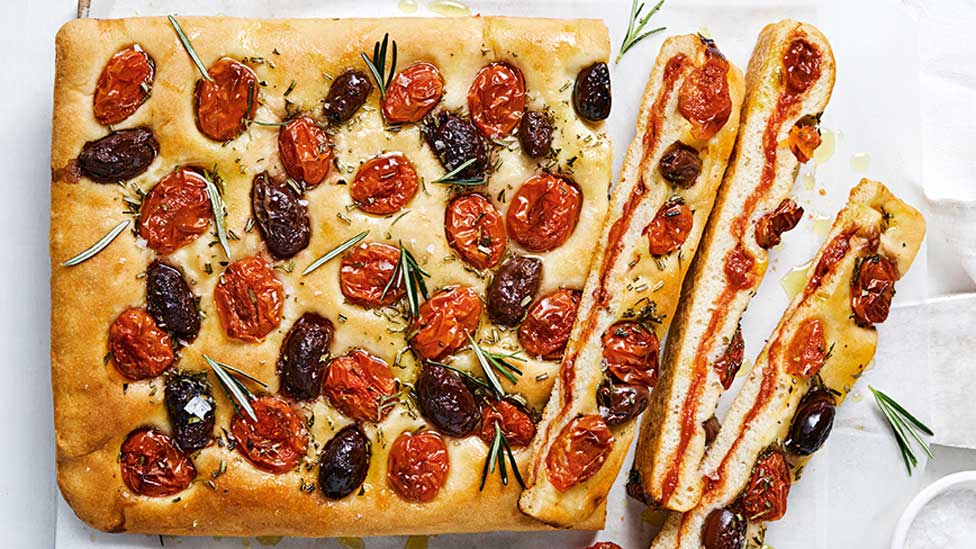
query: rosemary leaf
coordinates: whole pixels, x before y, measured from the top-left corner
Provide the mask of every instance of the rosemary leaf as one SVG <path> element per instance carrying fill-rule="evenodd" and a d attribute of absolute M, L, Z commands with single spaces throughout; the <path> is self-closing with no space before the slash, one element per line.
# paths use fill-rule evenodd
<path fill-rule="evenodd" d="M 893 399 L 881 391 L 869 386 L 878 407 L 889 424 L 897 443 L 908 474 L 912 476 L 913 468 L 919 463 L 912 447 L 912 439 L 922 449 L 929 458 L 934 457 L 929 447 L 918 432 L 931 436 L 934 435 L 933 431 Z"/>
<path fill-rule="evenodd" d="M 390 64 L 388 76 L 383 76 L 386 72 L 386 58 L 389 42 L 389 34 L 385 33 L 382 42 L 374 43 L 374 49 L 372 59 L 364 52 L 360 54 L 366 64 L 375 81 L 380 92 L 381 99 L 385 98 L 386 91 L 395 74 L 395 70 L 397 59 L 397 45 L 394 39 L 392 46 L 392 61 Z"/>
<path fill-rule="evenodd" d="M 470 158 L 446 174 L 432 181 L 432 183 L 457 185 L 464 186 L 475 186 L 485 184 L 484 178 L 458 178 L 456 176 L 477 160 L 474 158 Z"/>
<path fill-rule="evenodd" d="M 225 366 L 206 355 L 202 356 L 214 372 L 221 386 L 235 407 L 235 411 L 240 415 L 240 409 L 243 409 L 254 422 L 259 421 L 251 404 L 251 400 L 255 397 L 246 389 L 246 387 L 229 374 L 225 368 Z M 243 373 L 238 370 L 231 369 L 237 373 Z M 249 379 L 255 379 L 250 376 L 245 376 Z"/>
<path fill-rule="evenodd" d="M 69 267 L 77 265 L 87 260 L 96 255 L 104 249 L 130 224 L 131 220 L 126 220 L 121 222 L 90 247 L 71 258 L 61 263 L 61 267 Z"/>
<path fill-rule="evenodd" d="M 636 44 L 649 36 L 665 30 L 666 27 L 660 27 L 644 32 L 642 32 L 650 18 L 653 15 L 662 7 L 664 0 L 659 0 L 643 18 L 640 18 L 640 14 L 644 7 L 644 2 L 638 3 L 638 0 L 633 0 L 630 17 L 626 34 L 614 63 L 618 63 L 624 54 Z"/>
<path fill-rule="evenodd" d="M 225 222 L 225 208 L 223 200 L 212 177 L 209 173 L 205 173 L 205 178 L 207 185 L 207 192 L 211 203 L 218 239 L 227 259 L 231 259 L 231 254 L 229 246 Z"/>
<path fill-rule="evenodd" d="M 200 72 L 203 78 L 208 81 L 213 81 L 206 68 L 202 62 L 181 26 L 173 15 L 168 15 L 169 20 L 180 40 L 184 48 Z"/>
<path fill-rule="evenodd" d="M 369 234 L 368 230 L 360 233 L 343 242 L 316 260 L 311 264 L 302 272 L 302 276 L 306 276 L 320 267 L 327 262 L 341 254 L 364 239 Z"/>

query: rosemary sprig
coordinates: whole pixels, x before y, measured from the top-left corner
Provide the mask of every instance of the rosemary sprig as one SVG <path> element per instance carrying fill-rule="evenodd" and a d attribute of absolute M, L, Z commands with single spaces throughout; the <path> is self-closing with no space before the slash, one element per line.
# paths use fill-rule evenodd
<path fill-rule="evenodd" d="M 483 349 L 470 334 L 466 334 L 472 350 L 475 354 L 489 384 L 496 397 L 500 398 L 504 397 L 506 393 L 500 382 L 497 374 L 500 374 L 512 383 L 516 384 L 523 371 L 507 361 L 511 359 L 523 361 L 524 359 L 517 357 L 515 353 L 505 354 L 494 353 Z"/>
<path fill-rule="evenodd" d="M 306 276 L 327 262 L 341 254 L 364 239 L 369 234 L 368 230 L 360 233 L 343 242 L 316 260 L 311 264 L 302 272 L 302 276 Z"/>
<path fill-rule="evenodd" d="M 388 72 L 388 76 L 384 79 L 384 74 L 386 71 L 386 57 L 388 49 L 389 38 L 389 34 L 385 33 L 382 42 L 375 42 L 372 58 L 368 57 L 365 52 L 361 52 L 361 56 L 373 76 L 379 90 L 381 99 L 385 97 L 386 90 L 388 85 L 392 80 L 394 75 L 397 61 L 397 45 L 395 39 L 392 44 L 392 58 Z"/>
<path fill-rule="evenodd" d="M 126 220 L 121 222 L 95 243 L 91 246 L 73 257 L 61 263 L 60 266 L 65 267 L 69 267 L 77 265 L 87 260 L 96 255 L 104 249 L 130 224 L 131 220 Z"/>
<path fill-rule="evenodd" d="M 484 178 L 458 178 L 457 175 L 477 160 L 474 158 L 470 158 L 446 174 L 432 181 L 432 183 L 465 186 L 476 186 L 484 184 L 485 182 Z"/>
<path fill-rule="evenodd" d="M 400 252 L 400 257 L 393 274 L 381 293 L 381 301 L 393 286 L 403 284 L 406 290 L 409 317 L 415 318 L 419 317 L 420 295 L 426 300 L 430 298 L 424 277 L 431 277 L 419 264 L 409 250 L 403 246 L 402 240 L 399 244 Z"/>
<path fill-rule="evenodd" d="M 207 192 L 211 203 L 216 229 L 218 239 L 227 259 L 231 259 L 231 254 L 227 234 L 225 218 L 225 206 L 221 195 L 214 181 L 215 177 L 220 177 L 215 173 L 205 172 L 204 176 L 207 186 Z"/>
<path fill-rule="evenodd" d="M 653 34 L 663 31 L 666 27 L 660 27 L 641 33 L 651 16 L 659 10 L 663 4 L 665 0 L 659 0 L 642 19 L 638 19 L 642 10 L 646 5 L 642 2 L 638 4 L 638 0 L 633 0 L 628 28 L 623 42 L 615 60 L 615 64 L 619 62 L 623 55 L 632 47 L 645 38 Z"/>
<path fill-rule="evenodd" d="M 180 40 L 184 48 L 200 72 L 203 78 L 208 81 L 213 81 L 209 73 L 196 52 L 189 39 L 176 19 L 173 15 L 168 15 L 169 20 Z"/>
<path fill-rule="evenodd" d="M 257 421 L 258 419 L 251 403 L 255 398 L 254 394 L 235 376 L 239 376 L 256 383 L 267 389 L 268 387 L 265 383 L 254 377 L 228 365 L 218 362 L 204 353 L 203 357 L 214 372 L 222 388 L 233 405 L 237 414 L 243 416 L 240 409 L 243 409 L 252 420 Z"/>
<path fill-rule="evenodd" d="M 510 464 L 512 472 L 520 487 L 524 489 L 525 485 L 519 470 L 511 448 L 497 421 L 495 424 L 495 435 L 484 464 L 479 491 L 483 490 L 488 476 L 494 472 L 497 466 L 503 485 L 508 486 L 508 473 L 505 461 L 506 455 Z"/>
<path fill-rule="evenodd" d="M 878 406 L 888 422 L 897 441 L 907 472 L 911 476 L 913 467 L 917 465 L 917 459 L 911 444 L 911 438 L 918 444 L 929 458 L 934 458 L 928 445 L 919 435 L 919 431 L 929 436 L 933 436 L 934 432 L 893 399 L 881 391 L 869 386 Z"/>

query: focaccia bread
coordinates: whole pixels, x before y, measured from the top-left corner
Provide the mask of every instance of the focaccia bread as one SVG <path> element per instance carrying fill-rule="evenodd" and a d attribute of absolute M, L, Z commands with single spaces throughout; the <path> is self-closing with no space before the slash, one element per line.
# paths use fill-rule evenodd
<path fill-rule="evenodd" d="M 612 200 L 610 212 L 596 245 L 593 267 L 583 291 L 580 311 L 534 446 L 536 453 L 519 506 L 529 515 L 560 527 L 574 527 L 601 507 L 617 475 L 636 430 L 636 418 L 647 405 L 648 393 L 657 379 L 659 339 L 664 336 L 677 303 L 682 281 L 696 250 L 735 140 L 744 86 L 741 71 L 723 57 L 713 42 L 698 35 L 681 35 L 666 39 L 650 74 L 637 123 L 636 137 L 630 146 Z"/>
<path fill-rule="evenodd" d="M 805 285 L 786 310 L 725 418 L 718 434 L 704 459 L 699 476 L 705 490 L 698 505 L 686 513 L 673 513 L 651 546 L 658 549 L 737 548 L 763 546 L 764 522 L 779 519 L 785 514 L 789 489 L 812 454 L 823 445 L 831 429 L 835 406 L 839 406 L 874 357 L 877 340 L 876 326 L 887 318 L 896 280 L 906 274 L 923 240 L 926 225 L 920 213 L 891 194 L 882 184 L 865 179 L 852 190 L 847 206 L 840 212 L 807 274 Z"/>
<path fill-rule="evenodd" d="M 535 420 L 548 398 L 607 207 L 612 149 L 603 122 L 610 108 L 607 28 L 599 21 L 496 18 L 361 20 L 262 20 L 189 16 L 176 22 L 161 18 L 69 22 L 58 34 L 52 157 L 51 221 L 52 361 L 58 479 L 62 494 L 81 519 L 100 530 L 173 534 L 340 536 L 540 529 L 546 525 L 519 512 L 515 463 L 527 472 Z M 125 222 L 89 253 L 67 260 Z M 600 514 L 575 526 L 601 528 Z"/>
<path fill-rule="evenodd" d="M 745 102 L 736 147 L 699 250 L 688 276 L 662 359 L 661 377 L 642 422 L 631 481 L 633 493 L 643 493 L 644 500 L 667 509 L 688 510 L 697 503 L 701 489 L 698 471 L 706 446 L 706 424 L 713 415 L 720 395 L 728 388 L 741 365 L 743 348 L 738 322 L 763 279 L 768 260 L 767 250 L 780 242 L 780 234 L 798 224 L 803 211 L 788 197 L 801 162 L 807 161 L 820 143 L 818 120 L 830 97 L 835 77 L 834 60 L 829 43 L 820 31 L 808 24 L 787 20 L 766 26 L 759 37 L 747 70 Z"/>

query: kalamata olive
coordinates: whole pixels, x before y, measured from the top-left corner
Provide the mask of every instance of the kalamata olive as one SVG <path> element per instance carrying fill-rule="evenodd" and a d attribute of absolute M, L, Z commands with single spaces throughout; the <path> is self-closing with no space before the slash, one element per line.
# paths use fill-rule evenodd
<path fill-rule="evenodd" d="M 346 497 L 362 485 L 368 473 L 371 457 L 371 445 L 369 440 L 357 424 L 352 424 L 342 429 L 330 440 L 324 446 L 320 461 L 320 466 L 318 476 L 319 485 L 324 495 L 330 499 L 337 500 Z"/>
<path fill-rule="evenodd" d="M 619 383 L 613 383 L 607 380 L 599 386 L 596 397 L 600 413 L 608 425 L 613 426 L 623 424 L 638 416 L 648 406 L 649 393 L 646 387 Z"/>
<path fill-rule="evenodd" d="M 428 364 L 422 370 L 415 383 L 415 391 L 419 408 L 424 417 L 436 428 L 445 434 L 456 437 L 465 437 L 477 428 L 481 420 L 481 411 L 472 392 L 464 383 L 458 374 L 444 367 Z"/>
<path fill-rule="evenodd" d="M 195 340 L 200 328 L 200 319 L 196 304 L 196 299 L 180 270 L 166 263 L 157 260 L 150 264 L 146 272 L 146 288 L 147 311 L 156 321 L 157 325 L 183 340 L 190 341 Z"/>
<path fill-rule="evenodd" d="M 801 456 L 807 456 L 817 451 L 825 442 L 831 431 L 835 415 L 835 399 L 832 393 L 824 388 L 818 388 L 807 393 L 801 400 L 792 422 L 788 437 L 785 442 L 786 449 L 793 454 Z"/>
<path fill-rule="evenodd" d="M 456 174 L 456 178 L 479 178 L 484 176 L 487 163 L 487 145 L 483 136 L 471 121 L 456 114 L 444 110 L 426 120 L 422 128 L 422 132 L 428 145 L 433 151 L 446 171 L 451 172 L 473 158 L 472 163 Z"/>
<path fill-rule="evenodd" d="M 637 469 L 631 469 L 628 475 L 628 479 L 626 483 L 626 492 L 629 497 L 645 505 L 650 505 L 651 503 L 644 490 L 641 474 Z"/>
<path fill-rule="evenodd" d="M 611 87 L 609 70 L 605 62 L 597 62 L 581 70 L 576 79 L 573 94 L 574 106 L 578 115 L 587 120 L 595 122 L 606 119 L 609 115 L 611 108 Z"/>
<path fill-rule="evenodd" d="M 361 71 L 354 69 L 348 69 L 335 78 L 323 103 L 323 111 L 327 120 L 333 124 L 340 124 L 350 119 L 365 102 L 372 91 L 373 87 L 368 76 Z"/>
<path fill-rule="evenodd" d="M 282 344 L 277 364 L 277 370 L 280 376 L 282 391 L 298 400 L 309 400 L 318 397 L 321 389 L 325 364 L 329 357 L 330 345 L 333 339 L 334 327 L 331 321 L 315 313 L 308 312 L 302 315 L 290 329 Z"/>
<path fill-rule="evenodd" d="M 271 178 L 266 171 L 254 177 L 251 193 L 252 211 L 258 227 L 272 256 L 278 259 L 288 259 L 307 247 L 311 231 L 307 208 L 301 201 L 301 197 L 295 189 L 285 181 L 277 181 Z"/>
<path fill-rule="evenodd" d="M 518 135 L 523 152 L 531 158 L 539 158 L 548 155 L 550 151 L 553 133 L 553 127 L 550 118 L 539 111 L 527 111 L 521 120 L 518 131 Z"/>
<path fill-rule="evenodd" d="M 717 417 L 714 415 L 702 423 L 705 434 L 705 439 L 706 445 L 710 445 L 712 441 L 714 441 L 720 431 L 721 425 Z"/>
<path fill-rule="evenodd" d="M 488 315 L 493 322 L 506 326 L 515 326 L 521 321 L 539 289 L 542 273 L 542 260 L 534 257 L 520 256 L 511 256 L 502 263 L 488 287 L 486 295 Z"/>
<path fill-rule="evenodd" d="M 702 549 L 741 549 L 745 547 L 747 523 L 743 517 L 727 508 L 714 509 L 707 517 L 702 528 Z"/>
<path fill-rule="evenodd" d="M 95 141 L 90 141 L 85 144 L 77 160 L 81 174 L 99 183 L 115 183 L 131 179 L 145 172 L 159 152 L 159 144 L 150 129 L 143 127 L 116 131 Z"/>
<path fill-rule="evenodd" d="M 658 168 L 663 178 L 676 186 L 687 189 L 694 185 L 702 169 L 702 162 L 696 149 L 680 142 L 675 142 L 665 151 L 659 162 Z"/>
<path fill-rule="evenodd" d="M 185 452 L 193 452 L 211 444 L 215 421 L 215 402 L 212 396 L 212 388 L 205 375 L 201 374 L 196 375 L 180 372 L 172 375 L 166 380 L 164 400 L 172 428 L 173 437 L 180 448 Z"/>

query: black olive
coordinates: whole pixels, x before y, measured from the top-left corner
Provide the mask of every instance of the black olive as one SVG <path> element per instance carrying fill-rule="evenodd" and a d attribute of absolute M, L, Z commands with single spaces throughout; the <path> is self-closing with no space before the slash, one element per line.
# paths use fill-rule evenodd
<path fill-rule="evenodd" d="M 369 97 L 373 87 L 368 76 L 359 70 L 348 69 L 335 78 L 323 103 L 323 110 L 326 118 L 333 124 L 339 124 L 350 119 Z"/>
<path fill-rule="evenodd" d="M 498 324 L 511 327 L 516 325 L 521 321 L 539 289 L 542 273 L 542 262 L 540 258 L 521 256 L 511 256 L 502 263 L 489 285 L 486 293 L 487 311 L 491 320 Z"/>
<path fill-rule="evenodd" d="M 330 440 L 324 446 L 320 461 L 318 481 L 324 495 L 330 499 L 337 500 L 346 497 L 362 485 L 368 473 L 371 457 L 371 445 L 369 440 L 357 424 L 353 424 L 342 429 Z"/>
<path fill-rule="evenodd" d="M 576 79 L 573 94 L 574 106 L 579 116 L 590 121 L 598 121 L 606 119 L 609 115 L 611 108 L 611 87 L 609 70 L 606 64 L 602 62 L 597 62 L 581 70 Z"/>
<path fill-rule="evenodd" d="M 717 436 L 720 430 L 721 425 L 717 417 L 713 415 L 702 424 L 705 432 L 705 439 L 706 445 L 709 445 Z"/>
<path fill-rule="evenodd" d="M 298 400 L 309 400 L 318 397 L 321 389 L 325 365 L 329 354 L 334 332 L 334 327 L 331 321 L 315 313 L 305 313 L 293 324 L 282 343 L 277 364 L 277 370 L 280 376 L 282 390 L 290 396 Z"/>
<path fill-rule="evenodd" d="M 651 505 L 644 491 L 642 483 L 642 479 L 639 470 L 633 469 L 629 472 L 626 487 L 626 492 L 629 497 L 645 505 Z"/>
<path fill-rule="evenodd" d="M 481 422 L 481 412 L 473 393 L 464 383 L 458 374 L 444 367 L 428 364 L 422 370 L 416 381 L 414 388 L 420 410 L 424 417 L 440 431 L 450 436 L 461 437 L 468 436 Z"/>
<path fill-rule="evenodd" d="M 159 326 L 181 339 L 189 342 L 196 338 L 200 328 L 200 319 L 196 304 L 196 299 L 180 270 L 166 263 L 157 260 L 150 264 L 146 272 L 147 311 L 152 316 Z"/>
<path fill-rule="evenodd" d="M 646 387 L 622 384 L 616 384 L 606 380 L 599 386 L 596 398 L 601 415 L 610 426 L 623 424 L 638 416 L 648 405 L 649 393 Z"/>
<path fill-rule="evenodd" d="M 809 392 L 803 397 L 793 418 L 788 437 L 785 442 L 786 449 L 795 455 L 804 456 L 809 455 L 817 451 L 827 439 L 831 431 L 835 415 L 836 406 L 834 396 L 826 388 L 818 388 Z"/>
<path fill-rule="evenodd" d="M 659 162 L 658 168 L 663 178 L 673 184 L 686 189 L 694 185 L 702 169 L 702 161 L 697 150 L 680 142 L 675 142 L 665 151 Z"/>
<path fill-rule="evenodd" d="M 739 514 L 727 508 L 720 508 L 712 511 L 705 520 L 702 531 L 702 549 L 741 549 L 745 546 L 747 525 L 746 520 Z"/>
<path fill-rule="evenodd" d="M 209 445 L 212 439 L 215 421 L 215 405 L 210 384 L 205 375 L 179 372 L 166 378 L 164 401 L 172 427 L 173 438 L 182 450 L 189 453 L 203 448 Z"/>
<path fill-rule="evenodd" d="M 426 142 L 434 152 L 446 172 L 450 172 L 458 168 L 466 162 L 473 159 L 472 163 L 456 174 L 456 178 L 484 178 L 487 163 L 488 149 L 485 139 L 471 121 L 456 114 L 444 110 L 427 118 L 421 128 Z"/>
<path fill-rule="evenodd" d="M 131 179 L 143 173 L 153 161 L 159 152 L 159 144 L 150 129 L 143 127 L 116 131 L 98 140 L 85 143 L 77 160 L 80 172 L 94 181 L 102 183 L 115 183 Z"/>
<path fill-rule="evenodd" d="M 307 247 L 310 239 L 310 223 L 306 206 L 302 204 L 299 192 L 286 182 L 273 180 L 266 171 L 254 177 L 251 193 L 252 212 L 257 225 L 272 256 L 278 259 L 288 259 Z"/>
<path fill-rule="evenodd" d="M 550 151 L 553 133 L 553 128 L 549 117 L 538 111 L 527 111 L 522 118 L 519 126 L 518 135 L 523 152 L 528 156 L 532 158 L 539 158 L 548 155 Z"/>

